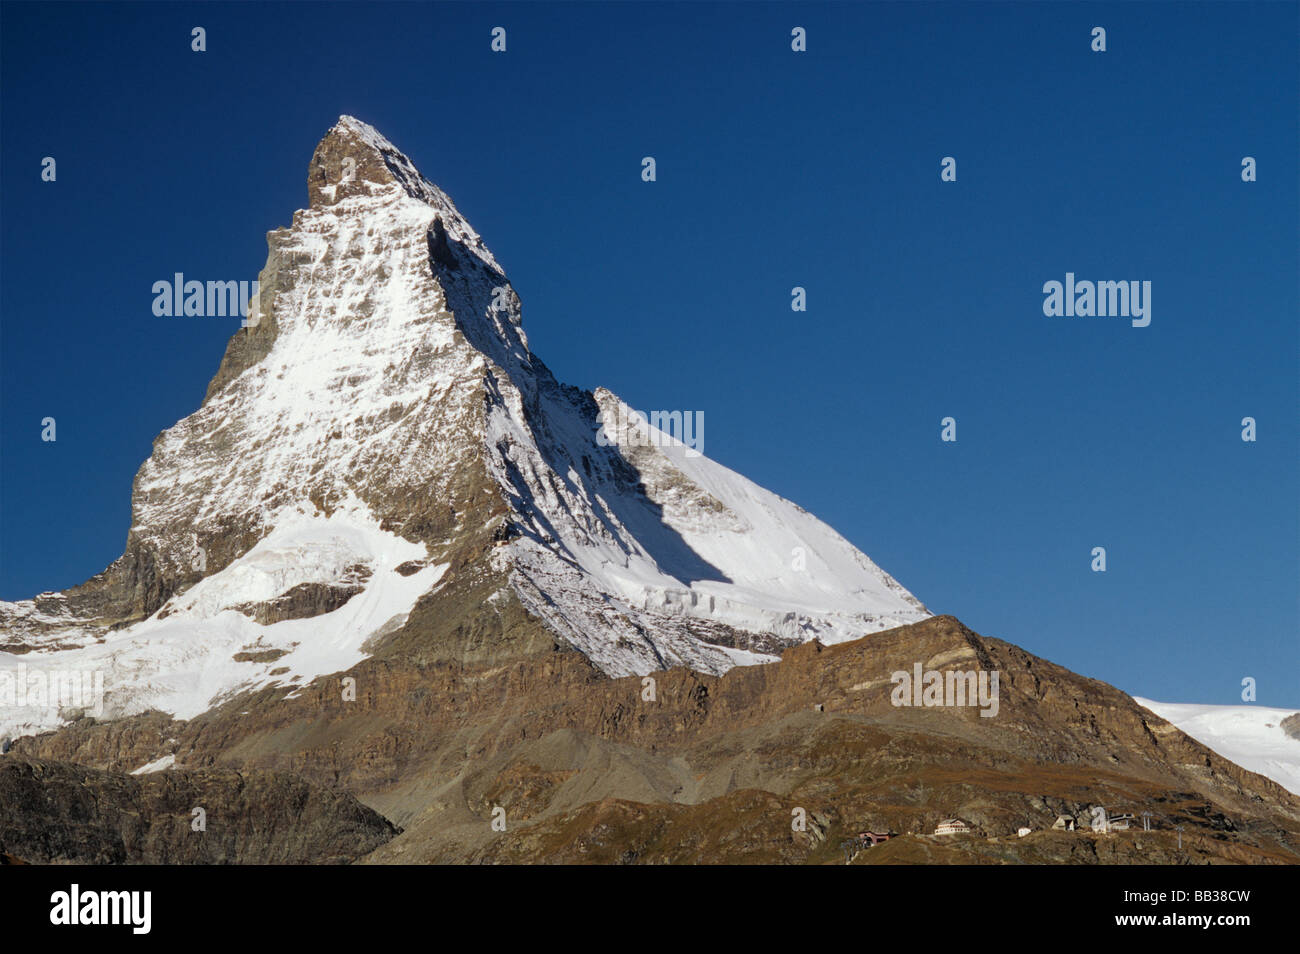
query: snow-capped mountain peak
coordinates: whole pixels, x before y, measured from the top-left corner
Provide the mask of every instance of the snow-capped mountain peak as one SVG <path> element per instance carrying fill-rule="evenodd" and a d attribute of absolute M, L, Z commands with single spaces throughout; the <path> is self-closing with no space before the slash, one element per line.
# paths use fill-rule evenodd
<path fill-rule="evenodd" d="M 292 226 L 268 232 L 269 254 L 245 325 L 235 332 L 201 407 L 159 436 L 135 480 L 126 553 L 107 570 L 72 590 L 0 606 L 0 670 L 13 665 L 103 670 L 109 715 L 155 707 L 188 717 L 245 688 L 304 685 L 316 676 L 345 669 L 392 637 L 437 642 L 424 613 L 469 579 L 493 592 L 475 611 L 483 619 L 511 601 L 558 644 L 575 647 L 611 676 L 682 665 L 710 672 L 773 659 L 782 647 L 813 638 L 833 642 L 923 619 L 929 612 L 886 573 L 816 517 L 707 458 L 661 429 L 664 419 L 643 422 L 608 390 L 587 393 L 560 384 L 531 352 L 522 328 L 519 299 L 499 264 L 447 195 L 375 128 L 344 115 L 317 146 L 308 169 L 308 208 L 294 212 Z M 53 727 L 68 713 L 48 707 L 8 709 L 0 733 Z M 427 647 L 432 656 L 469 651 L 458 645 Z M 474 653 L 508 652 L 477 641 Z"/>

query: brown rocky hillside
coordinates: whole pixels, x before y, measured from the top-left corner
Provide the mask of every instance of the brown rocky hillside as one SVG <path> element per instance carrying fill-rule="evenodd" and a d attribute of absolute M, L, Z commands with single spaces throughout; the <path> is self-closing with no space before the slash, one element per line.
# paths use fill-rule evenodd
<path fill-rule="evenodd" d="M 938 617 L 830 648 L 812 643 L 787 650 L 780 663 L 734 669 L 719 678 L 677 669 L 655 674 L 653 702 L 641 677 L 605 678 L 580 654 L 555 648 L 494 665 L 418 660 L 403 652 L 383 653 L 352 669 L 357 700 L 344 702 L 341 677 L 325 677 L 292 697 L 280 688 L 240 699 L 184 724 L 155 713 L 104 724 L 83 720 L 56 733 L 19 740 L 13 753 L 125 772 L 169 753 L 185 771 L 277 772 L 356 797 L 404 830 L 365 855 L 368 862 L 843 863 L 842 840 L 862 829 L 890 830 L 904 836 L 856 856 L 856 863 L 1294 863 L 1300 859 L 1300 797 L 1221 758 L 1106 684 L 1087 679 L 1002 641 L 978 636 L 952 617 Z M 925 667 L 1000 671 L 1000 703 L 996 717 L 982 718 L 977 708 L 901 708 L 890 704 L 892 670 Z M 1151 811 L 1157 830 L 1095 834 L 1086 830 L 1095 804 L 1112 813 Z M 928 834 L 948 816 L 969 821 L 973 834 L 938 837 Z M 1047 831 L 1060 814 L 1075 818 L 1079 832 Z M 492 827 L 495 807 L 504 809 L 505 832 Z M 797 808 L 807 816 L 804 831 L 791 830 Z M 1183 825 L 1183 850 L 1177 849 L 1174 825 Z M 1022 825 L 1036 830 L 1028 838 L 1015 837 Z"/>

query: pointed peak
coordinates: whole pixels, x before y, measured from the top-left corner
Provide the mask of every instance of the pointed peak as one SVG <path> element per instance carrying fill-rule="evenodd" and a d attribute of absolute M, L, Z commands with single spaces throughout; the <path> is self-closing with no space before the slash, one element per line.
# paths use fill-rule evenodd
<path fill-rule="evenodd" d="M 347 138 L 382 154 L 390 154 L 401 157 L 409 163 L 409 159 L 386 137 L 375 127 L 350 115 L 345 114 L 340 116 L 336 123 L 327 134 L 327 140 L 332 134 Z"/>
<path fill-rule="evenodd" d="M 333 205 L 345 198 L 370 195 L 395 183 L 401 186 L 412 197 L 428 202 L 437 189 L 419 173 L 409 158 L 373 126 L 350 115 L 342 115 L 317 146 L 309 166 L 308 185 L 310 208 L 317 209 Z"/>
<path fill-rule="evenodd" d="M 373 126 L 344 113 L 316 146 L 309 166 L 308 179 L 309 207 L 313 210 L 326 210 L 352 197 L 375 197 L 387 200 L 402 193 L 433 209 L 429 232 L 430 250 L 447 264 L 451 244 L 458 245 L 489 270 L 504 275 L 500 266 L 445 192 L 419 172 L 409 157 Z"/>

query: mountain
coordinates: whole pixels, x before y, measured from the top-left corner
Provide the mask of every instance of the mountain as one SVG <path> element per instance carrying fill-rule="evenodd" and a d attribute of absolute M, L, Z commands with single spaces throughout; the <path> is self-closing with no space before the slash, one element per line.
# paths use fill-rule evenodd
<path fill-rule="evenodd" d="M 348 670 L 358 689 L 354 702 L 340 698 L 341 675 L 321 678 L 296 694 L 270 688 L 241 696 L 187 721 L 154 712 L 112 721 L 78 720 L 58 731 L 18 739 L 6 758 L 120 775 L 165 776 L 187 790 L 225 772 L 299 780 L 308 792 L 319 786 L 349 794 L 402 830 L 358 857 L 368 863 L 844 863 L 842 844 L 862 830 L 893 831 L 899 837 L 852 857 L 855 863 L 1076 863 L 1081 864 L 1300 863 L 1300 797 L 1210 751 L 1121 692 L 941 616 L 828 647 L 816 641 L 789 648 L 775 664 L 734 667 L 720 677 L 679 668 L 657 673 L 651 699 L 640 676 L 609 678 L 578 652 L 548 652 L 501 664 L 414 660 L 411 656 L 377 654 Z M 900 661 L 1001 672 L 998 715 L 988 719 L 971 707 L 893 706 L 891 673 Z M 133 818 L 115 799 L 100 797 L 101 814 L 68 812 L 52 818 L 51 802 L 26 800 L 12 829 L 29 832 L 44 821 L 72 834 L 90 825 L 111 835 L 64 837 L 73 844 L 120 843 L 110 832 Z M 1090 829 L 1098 807 L 1115 816 L 1150 812 L 1153 829 L 1099 834 Z M 338 856 L 341 838 L 291 846 L 295 854 Z M 931 834 L 941 820 L 955 816 L 969 822 L 973 834 L 948 837 Z M 233 857 L 264 857 L 282 850 L 232 839 Z M 23 842 L 7 843 L 0 827 L 0 852 L 28 861 Z M 368 828 L 345 846 L 364 850 Z M 1052 829 L 1062 816 L 1075 823 L 1075 831 Z M 213 814 L 208 831 L 235 822 Z M 791 826 L 796 809 L 807 817 L 802 831 Z M 56 804 L 82 805 L 88 800 L 66 796 Z"/>
<path fill-rule="evenodd" d="M 269 254 L 246 325 L 234 334 L 200 409 L 159 436 L 133 484 L 131 525 L 123 557 L 79 588 L 0 606 L 0 670 L 26 660 L 46 668 L 105 671 L 105 715 L 116 717 L 157 708 L 186 719 L 239 692 L 274 685 L 301 685 L 356 664 L 383 642 L 423 641 L 423 652 L 459 659 L 503 659 L 556 642 L 578 649 L 611 677 L 680 665 L 718 674 L 738 663 L 769 662 L 782 647 L 816 638 L 831 643 L 928 617 L 919 601 L 824 523 L 635 417 L 609 390 L 587 392 L 561 385 L 527 346 L 517 296 L 499 264 L 449 198 L 373 127 L 345 115 L 316 148 L 308 172 L 309 207 L 268 236 Z M 422 617 L 471 589 L 478 614 L 496 617 L 505 605 L 543 623 L 518 646 L 506 639 L 430 644 Z M 63 720 L 54 711 L 8 709 L 0 731 L 14 734 L 56 727 Z"/>
<path fill-rule="evenodd" d="M 1291 710 L 1249 705 L 1203 705 L 1162 703 L 1135 697 L 1137 702 L 1220 755 L 1250 770 L 1273 780 L 1293 793 L 1300 795 L 1300 713 Z"/>
<path fill-rule="evenodd" d="M 1220 756 L 1124 693 L 929 611 L 879 567 L 813 516 L 703 456 L 692 436 L 640 420 L 613 393 L 562 386 L 531 351 L 521 326 L 519 298 L 491 253 L 445 195 L 375 129 L 344 116 L 317 146 L 308 170 L 309 207 L 268 235 L 269 255 L 244 327 L 234 334 L 199 410 L 159 436 L 135 480 L 124 555 L 80 587 L 0 606 L 1 861 L 264 862 L 1300 863 L 1300 796 Z M 897 674 L 918 671 L 998 675 L 992 705 L 899 705 Z M 15 675 L 102 680 L 103 698 L 5 700 Z M 1092 832 L 1098 812 L 1153 815 L 1155 831 Z M 206 845 L 186 840 L 187 807 L 212 800 Z M 899 835 L 867 852 L 841 848 L 865 828 Z M 934 835 L 936 824 L 955 815 L 970 823 L 971 835 Z"/>

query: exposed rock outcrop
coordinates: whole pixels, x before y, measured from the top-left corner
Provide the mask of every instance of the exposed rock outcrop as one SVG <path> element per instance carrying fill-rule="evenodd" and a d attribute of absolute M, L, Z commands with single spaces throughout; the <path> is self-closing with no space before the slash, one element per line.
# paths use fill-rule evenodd
<path fill-rule="evenodd" d="M 227 770 L 165 771 L 138 777 L 11 755 L 0 759 L 0 854 L 29 863 L 131 864 L 331 864 L 352 862 L 398 834 L 391 824 L 351 796 L 278 773 L 240 773 Z"/>

